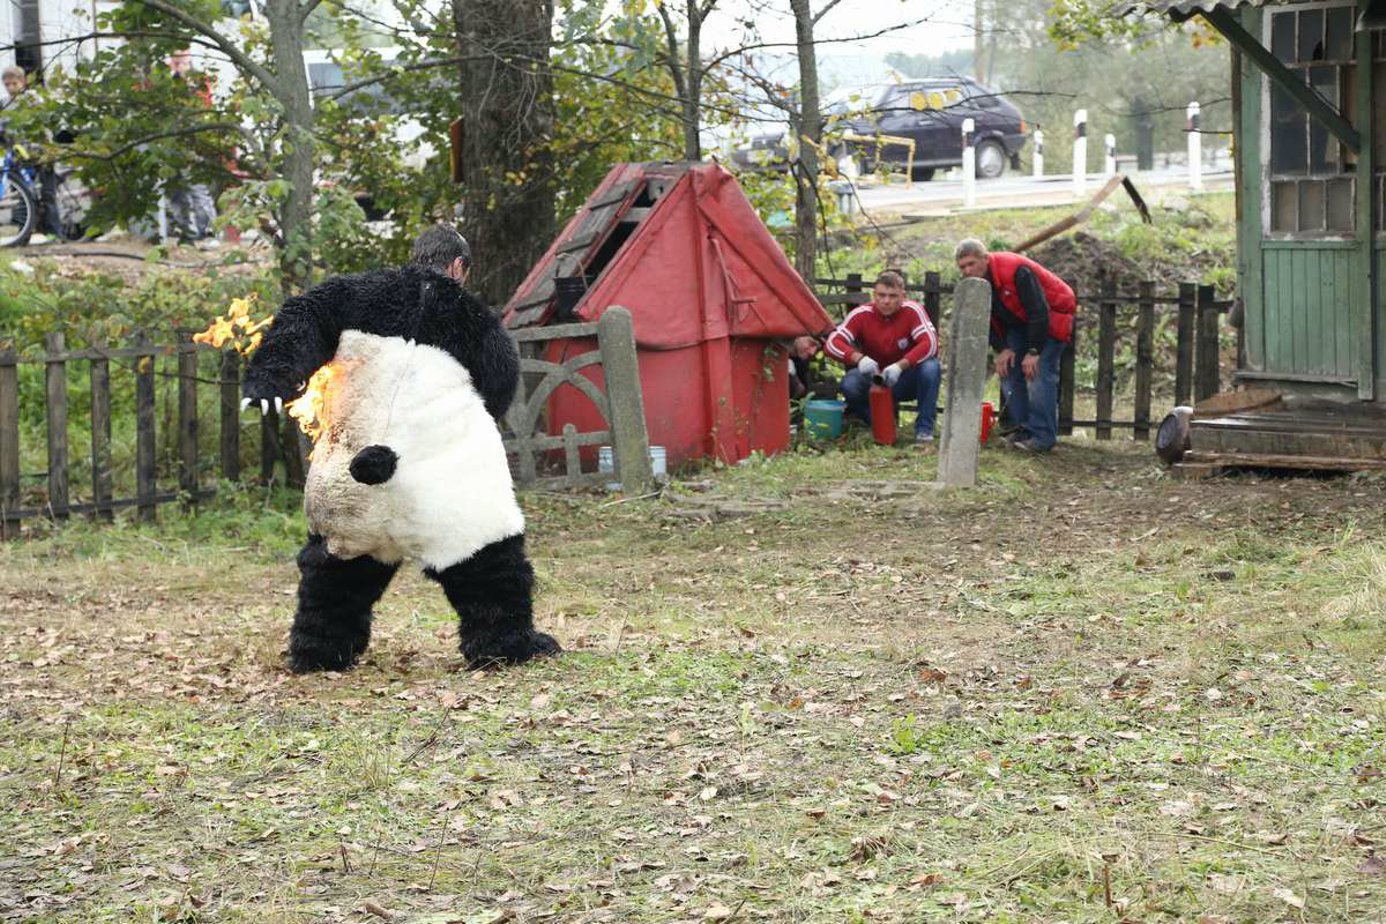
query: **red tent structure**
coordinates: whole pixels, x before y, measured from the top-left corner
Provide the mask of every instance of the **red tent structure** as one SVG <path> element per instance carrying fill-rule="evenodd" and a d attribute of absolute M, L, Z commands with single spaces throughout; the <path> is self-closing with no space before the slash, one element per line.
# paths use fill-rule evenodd
<path fill-rule="evenodd" d="M 789 426 L 786 348 L 791 337 L 827 330 L 834 323 L 798 275 L 729 172 L 713 163 L 646 163 L 616 165 L 527 276 L 506 307 L 504 319 L 508 328 L 597 320 L 608 307 L 621 305 L 632 313 L 650 443 L 665 446 L 670 465 L 711 455 L 730 464 L 757 450 L 771 454 L 788 446 Z M 565 385 L 553 392 L 548 409 L 548 432 L 559 433 L 570 421 L 583 431 L 602 427 L 599 411 L 578 389 Z M 559 340 L 550 342 L 545 358 L 556 363 L 592 348 L 590 341 Z"/>

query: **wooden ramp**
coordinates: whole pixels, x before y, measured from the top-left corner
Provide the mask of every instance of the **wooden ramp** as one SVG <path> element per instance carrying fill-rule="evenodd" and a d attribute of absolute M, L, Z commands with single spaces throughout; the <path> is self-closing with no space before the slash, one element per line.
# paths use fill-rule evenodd
<path fill-rule="evenodd" d="M 1386 406 L 1369 403 L 1298 399 L 1288 396 L 1259 406 L 1219 413 L 1214 407 L 1199 406 L 1189 427 L 1190 449 L 1174 470 L 1181 477 L 1203 477 L 1230 469 L 1245 468 L 1354 471 L 1386 470 Z"/>

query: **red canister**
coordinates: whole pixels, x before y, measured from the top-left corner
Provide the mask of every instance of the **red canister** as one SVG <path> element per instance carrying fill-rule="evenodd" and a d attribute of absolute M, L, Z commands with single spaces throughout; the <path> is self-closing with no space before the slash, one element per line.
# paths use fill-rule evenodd
<path fill-rule="evenodd" d="M 869 394 L 869 404 L 873 436 L 876 442 L 883 445 L 894 445 L 896 440 L 896 423 L 894 402 L 892 389 L 884 384 L 883 376 L 875 375 Z"/>

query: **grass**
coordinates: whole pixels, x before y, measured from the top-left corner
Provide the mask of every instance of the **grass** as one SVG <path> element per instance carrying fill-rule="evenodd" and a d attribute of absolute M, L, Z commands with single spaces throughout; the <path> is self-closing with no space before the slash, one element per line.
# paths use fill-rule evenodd
<path fill-rule="evenodd" d="M 0 727 L 0 921 L 376 921 L 375 907 L 402 921 L 1354 921 L 1386 920 L 1386 893 L 1372 848 L 1381 839 L 1383 590 L 1386 585 L 1386 482 L 1374 477 L 1172 482 L 1141 448 L 1075 439 L 1043 459 L 986 451 L 979 490 L 939 493 L 917 485 L 933 476 L 933 458 L 857 444 L 690 474 L 659 499 L 529 494 L 524 499 L 540 586 L 537 620 L 567 645 L 563 658 L 488 675 L 460 672 L 454 622 L 435 586 L 403 573 L 379 607 L 372 648 L 354 672 L 294 678 L 281 664 L 295 578 L 291 551 L 302 526 L 291 496 L 243 491 L 192 518 L 164 508 L 160 526 L 73 524 L 0 549 L 0 683 L 6 692 Z"/>

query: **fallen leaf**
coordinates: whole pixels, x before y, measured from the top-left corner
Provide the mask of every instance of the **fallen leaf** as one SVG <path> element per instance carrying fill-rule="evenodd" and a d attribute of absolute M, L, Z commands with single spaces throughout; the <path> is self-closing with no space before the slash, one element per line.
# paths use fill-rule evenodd
<path fill-rule="evenodd" d="M 1272 894 L 1277 898 L 1294 908 L 1302 910 L 1305 906 L 1305 901 L 1291 890 L 1287 888 L 1282 887 L 1274 889 Z"/>

